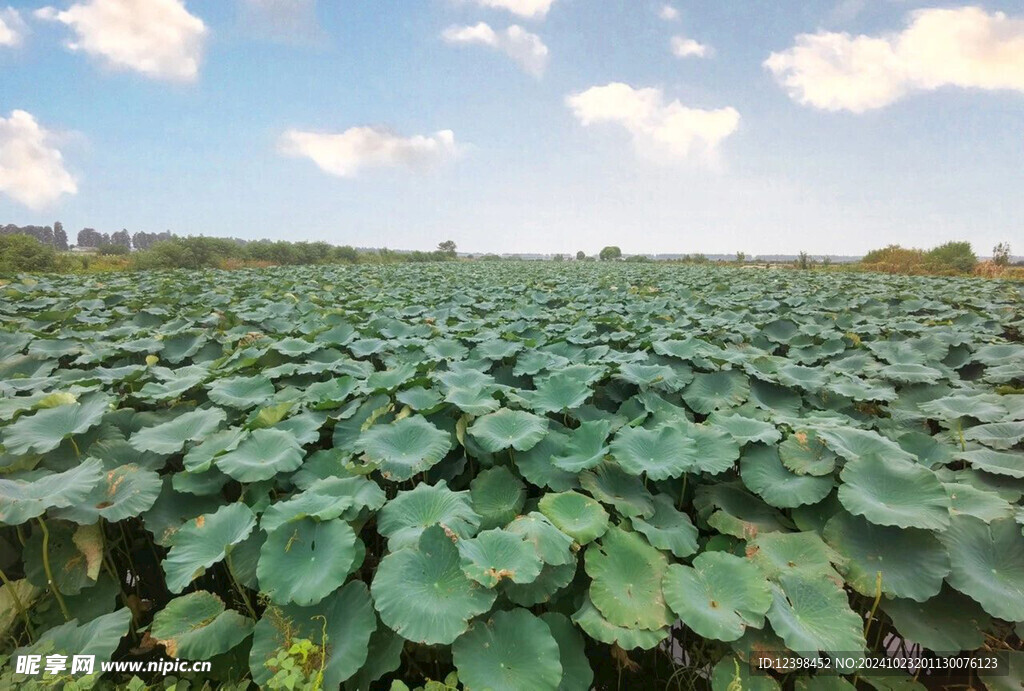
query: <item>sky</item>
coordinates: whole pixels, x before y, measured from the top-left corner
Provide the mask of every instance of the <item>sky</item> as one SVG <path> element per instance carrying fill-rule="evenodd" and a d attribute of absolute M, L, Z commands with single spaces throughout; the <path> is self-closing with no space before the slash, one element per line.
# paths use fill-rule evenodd
<path fill-rule="evenodd" d="M 449 238 L 464 252 L 594 253 L 607 244 L 631 253 L 859 254 L 890 243 L 926 248 L 950 240 L 969 240 L 983 256 L 999 241 L 1024 250 L 1024 4 L 994 0 L 981 4 L 895 0 L 658 0 L 0 0 L 0 223 L 49 225 L 60 219 L 72 238 L 79 228 L 333 242 L 363 247 L 429 249 Z"/>

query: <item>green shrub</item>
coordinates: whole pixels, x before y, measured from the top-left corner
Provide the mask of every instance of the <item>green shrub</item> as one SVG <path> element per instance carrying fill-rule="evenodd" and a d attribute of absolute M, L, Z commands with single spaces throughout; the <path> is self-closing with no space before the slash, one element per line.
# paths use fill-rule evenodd
<path fill-rule="evenodd" d="M 50 246 L 44 245 L 32 236 L 16 234 L 0 236 L 0 273 L 37 272 L 51 272 L 57 270 L 57 256 L 55 250 Z"/>
<path fill-rule="evenodd" d="M 969 242 L 948 242 L 929 251 L 926 255 L 926 260 L 929 266 L 935 270 L 951 270 L 964 273 L 971 273 L 977 264 L 978 260 Z"/>

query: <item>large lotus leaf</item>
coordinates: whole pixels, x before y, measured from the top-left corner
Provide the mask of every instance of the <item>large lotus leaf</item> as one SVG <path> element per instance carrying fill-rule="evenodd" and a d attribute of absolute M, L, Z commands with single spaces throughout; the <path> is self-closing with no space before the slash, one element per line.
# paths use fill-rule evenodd
<path fill-rule="evenodd" d="M 748 543 L 746 551 L 747 557 L 762 570 L 769 579 L 776 580 L 784 574 L 797 573 L 811 577 L 825 577 L 837 583 L 843 583 L 832 564 L 842 564 L 842 558 L 827 545 L 817 533 L 811 532 L 786 533 L 780 532 L 762 533 Z"/>
<path fill-rule="evenodd" d="M 171 478 L 164 477 L 160 494 L 151 508 L 142 515 L 143 525 L 153 536 L 154 543 L 166 547 L 170 546 L 174 536 L 183 524 L 200 515 L 213 512 L 224 503 L 220 496 L 200 496 L 189 494 L 183 494 L 175 490 Z"/>
<path fill-rule="evenodd" d="M 510 448 L 520 451 L 525 451 L 532 448 L 548 433 L 548 419 L 526 412 L 505 408 L 477 419 L 467 430 L 486 452 L 494 453 Z"/>
<path fill-rule="evenodd" d="M 54 585 L 64 595 L 75 595 L 96 584 L 103 554 L 101 538 L 97 526 L 81 526 L 74 529 L 65 522 L 48 522 L 48 538 L 44 547 L 44 536 L 41 530 L 35 530 L 26 542 L 23 554 L 26 579 L 39 588 L 50 588 L 45 566 L 44 553 L 49 561 Z"/>
<path fill-rule="evenodd" d="M 599 464 L 609 452 L 609 446 L 605 443 L 613 424 L 608 420 L 594 420 L 581 423 L 579 427 L 572 431 L 567 443 L 559 454 L 550 460 L 557 467 L 568 472 L 579 472 L 593 467 Z"/>
<path fill-rule="evenodd" d="M 640 648 L 646 650 L 653 649 L 669 637 L 670 630 L 667 626 L 656 630 L 649 630 L 617 626 L 607 621 L 587 596 L 579 609 L 570 618 L 589 636 L 598 641 L 609 644 L 614 644 L 625 650 Z"/>
<path fill-rule="evenodd" d="M 746 487 L 763 498 L 769 505 L 779 508 L 789 508 L 816 503 L 826 497 L 832 490 L 834 483 L 832 476 L 798 475 L 787 469 L 780 459 L 778 447 L 755 445 L 744 450 L 740 463 L 741 478 Z"/>
<path fill-rule="evenodd" d="M 908 363 L 906 364 L 894 364 L 883 367 L 880 371 L 880 375 L 885 378 L 893 381 L 905 383 L 937 383 L 943 376 L 941 371 L 933 367 L 919 364 Z"/>
<path fill-rule="evenodd" d="M 797 431 L 780 444 L 778 449 L 780 460 L 787 469 L 799 475 L 823 476 L 831 474 L 835 467 L 837 456 L 831 449 L 827 447 L 814 431 Z"/>
<path fill-rule="evenodd" d="M 968 395 L 956 394 L 920 403 L 918 407 L 925 414 L 942 421 L 951 422 L 961 418 L 968 417 L 984 422 L 993 422 L 1002 420 L 1006 413 L 1006 409 L 999 404 L 998 397 L 983 395 Z"/>
<path fill-rule="evenodd" d="M 209 387 L 208 394 L 210 400 L 219 405 L 245 410 L 264 403 L 274 395 L 275 391 L 273 383 L 266 377 L 261 374 L 249 377 L 236 377 L 218 380 Z"/>
<path fill-rule="evenodd" d="M 554 566 L 550 565 L 545 565 L 538 576 L 531 583 L 525 584 L 518 584 L 508 581 L 504 582 L 503 591 L 508 600 L 516 604 L 526 607 L 530 607 L 548 602 L 557 594 L 572 582 L 577 570 L 577 565 L 573 556 L 573 561 L 567 564 Z"/>
<path fill-rule="evenodd" d="M 563 493 L 547 493 L 539 501 L 539 510 L 557 529 L 570 536 L 579 544 L 584 545 L 604 535 L 609 526 L 609 516 L 601 504 L 592 498 L 569 490 Z"/>
<path fill-rule="evenodd" d="M 623 515 L 633 517 L 637 516 L 648 517 L 654 514 L 653 495 L 647 490 L 639 477 L 627 473 L 616 464 L 605 462 L 589 471 L 580 474 L 580 485 L 602 503 L 610 504 Z"/>
<path fill-rule="evenodd" d="M 918 643 L 936 652 L 950 652 L 975 650 L 983 644 L 991 623 L 989 615 L 972 599 L 944 585 L 942 592 L 922 604 L 908 599 L 883 600 L 881 607 L 891 618 L 894 626 L 901 636 L 913 642 Z"/>
<path fill-rule="evenodd" d="M 202 515 L 188 522 L 175 533 L 172 539 L 172 546 L 162 563 L 170 592 L 179 593 L 209 567 L 225 558 L 231 547 L 245 539 L 253 529 L 256 519 L 252 509 L 241 503 L 223 505 L 216 512 Z"/>
<path fill-rule="evenodd" d="M 382 474 L 386 479 L 403 482 L 432 467 L 445 457 L 453 444 L 448 433 L 436 427 L 420 415 L 407 417 L 387 425 L 377 425 L 364 432 L 356 444 L 356 450 L 364 452 L 367 460 L 378 464 Z"/>
<path fill-rule="evenodd" d="M 592 579 L 589 592 L 591 600 L 605 618 L 614 625 L 631 628 L 658 629 L 670 623 L 668 610 L 662 590 L 662 580 L 668 567 L 668 560 L 662 553 L 648 544 L 641 535 L 614 527 L 606 532 L 599 541 L 589 546 L 586 551 L 585 570 Z"/>
<path fill-rule="evenodd" d="M 649 543 L 656 548 L 669 551 L 677 557 L 685 558 L 698 551 L 698 531 L 686 514 L 676 510 L 671 498 L 663 493 L 653 496 L 655 511 L 649 518 L 633 517 L 632 523 L 635 530 L 644 535 Z"/>
<path fill-rule="evenodd" d="M 357 443 L 362 437 L 363 431 L 375 422 L 387 415 L 394 405 L 389 397 L 383 393 L 363 400 L 352 401 L 351 406 L 354 410 L 344 409 L 349 412 L 335 423 L 333 435 L 333 447 L 340 452 L 347 453 L 355 453 Z"/>
<path fill-rule="evenodd" d="M 950 572 L 950 562 L 945 550 L 932 532 L 910 528 L 905 529 L 875 525 L 863 519 L 841 512 L 832 518 L 825 527 L 824 538 L 846 561 L 842 569 L 848 584 L 864 596 L 876 597 L 879 577 L 882 592 L 890 597 L 907 598 L 920 602 L 926 601 L 940 591 L 943 580 Z"/>
<path fill-rule="evenodd" d="M 469 491 L 452 492 L 443 481 L 435 485 L 420 484 L 412 490 L 399 492 L 396 497 L 386 504 L 377 515 L 377 529 L 388 541 L 389 548 L 394 551 L 406 546 L 415 545 L 425 529 L 439 524 L 460 538 L 472 537 L 477 532 L 481 518 L 472 510 Z"/>
<path fill-rule="evenodd" d="M 705 552 L 694 558 L 692 567 L 675 564 L 669 567 L 663 582 L 664 598 L 671 609 L 688 626 L 700 636 L 717 640 L 732 641 L 740 638 L 748 626 L 759 628 L 763 626 L 765 614 L 772 603 L 772 596 L 769 584 L 757 567 L 745 559 L 723 552 Z"/>
<path fill-rule="evenodd" d="M 555 491 L 564 491 L 579 488 L 578 473 L 565 471 L 553 463 L 554 459 L 564 452 L 568 437 L 559 431 L 547 435 L 538 443 L 527 451 L 516 453 L 514 458 L 516 471 L 530 484 Z M 471 438 L 466 441 L 472 443 Z"/>
<path fill-rule="evenodd" d="M 794 364 L 788 364 L 779 368 L 776 374 L 779 383 L 789 387 L 802 389 L 812 392 L 820 390 L 829 380 L 829 373 L 823 369 Z"/>
<path fill-rule="evenodd" d="M 518 517 L 505 527 L 506 531 L 518 536 L 530 544 L 532 548 L 545 564 L 558 566 L 574 563 L 575 559 L 572 549 L 573 538 L 557 528 L 542 513 L 532 512 L 527 515 Z"/>
<path fill-rule="evenodd" d="M 452 644 L 452 656 L 461 682 L 468 688 L 488 689 L 494 691 L 520 691 L 524 689 L 543 691 L 557 691 L 563 675 L 559 646 L 546 623 L 523 608 L 510 611 L 499 611 L 487 620 L 478 620 Z"/>
<path fill-rule="evenodd" d="M 685 427 L 686 434 L 694 441 L 696 448 L 696 469 L 712 475 L 719 474 L 731 469 L 736 461 L 740 456 L 739 444 L 725 431 L 712 426 L 690 424 Z"/>
<path fill-rule="evenodd" d="M 695 506 L 711 527 L 724 534 L 743 539 L 751 539 L 764 532 L 781 531 L 787 530 L 791 524 L 783 515 L 746 490 L 738 483 L 721 483 L 699 486 L 694 500 Z"/>
<path fill-rule="evenodd" d="M 961 483 L 942 483 L 950 499 L 950 516 L 969 515 L 981 519 L 987 523 L 995 520 L 1012 517 L 1014 513 L 1014 509 L 1012 505 L 996 493 L 978 489 L 970 485 Z"/>
<path fill-rule="evenodd" d="M 75 655 L 93 655 L 100 661 L 110 661 L 122 638 L 128 634 L 131 620 L 131 609 L 123 608 L 115 612 L 98 617 L 87 623 L 81 625 L 74 619 L 41 633 L 31 646 L 19 648 L 13 652 L 12 657 L 31 654 L 54 655 L 64 655 L 68 661 Z"/>
<path fill-rule="evenodd" d="M 487 529 L 504 526 L 514 519 L 524 505 L 526 498 L 526 489 L 524 483 L 504 466 L 496 466 L 480 473 L 471 481 L 471 496 L 474 511 L 481 516 L 480 529 Z"/>
<path fill-rule="evenodd" d="M 239 482 L 257 482 L 271 479 L 278 474 L 295 470 L 302 464 L 303 456 L 300 444 L 291 433 L 276 429 L 258 429 L 253 432 L 233 450 L 214 458 L 214 462 L 221 471 Z"/>
<path fill-rule="evenodd" d="M 577 629 L 573 625 L 569 618 L 563 614 L 552 612 L 546 612 L 540 617 L 548 626 L 559 647 L 560 660 L 562 668 L 562 677 L 557 691 L 588 691 L 591 687 L 594 675 L 587 658 L 584 639 Z"/>
<path fill-rule="evenodd" d="M 89 459 L 65 472 L 45 475 L 33 474 L 31 480 L 0 478 L 0 524 L 17 525 L 41 515 L 48 509 L 74 506 L 85 501 L 93 489 L 101 483 L 103 476 L 103 465 L 98 459 Z"/>
<path fill-rule="evenodd" d="M 378 624 L 369 641 L 366 661 L 357 674 L 349 679 L 345 685 L 346 691 L 370 691 L 373 683 L 380 679 L 385 675 L 398 669 L 401 664 L 401 658 L 405 642 L 403 638 L 392 631 L 385 626 Z"/>
<path fill-rule="evenodd" d="M 276 604 L 295 604 L 306 607 L 318 603 L 342 584 L 353 568 L 357 552 L 356 543 L 358 539 L 350 526 L 340 519 L 319 522 L 309 517 L 281 526 L 269 534 L 261 549 L 257 570 L 260 587 Z"/>
<path fill-rule="evenodd" d="M 710 373 L 700 373 L 695 375 L 693 380 L 683 393 L 683 398 L 687 405 L 697 413 L 708 414 L 717 409 L 737 407 L 745 401 L 750 394 L 750 387 L 747 377 L 741 372 L 733 370 Z"/>
<path fill-rule="evenodd" d="M 496 592 L 482 586 L 468 578 L 461 569 L 459 551 L 440 526 L 424 529 L 416 546 L 398 550 L 387 555 L 380 561 L 371 586 L 374 602 L 382 620 L 385 624 L 408 640 L 429 644 L 450 644 L 466 630 L 470 619 L 488 610 L 496 599 Z"/>
<path fill-rule="evenodd" d="M 203 441 L 187 449 L 183 458 L 183 464 L 186 471 L 198 473 L 205 472 L 211 468 L 215 457 L 227 451 L 233 450 L 248 436 L 248 432 L 241 428 L 229 428 L 209 434 Z"/>
<path fill-rule="evenodd" d="M 187 441 L 200 441 L 215 431 L 226 418 L 225 412 L 220 407 L 194 410 L 180 415 L 171 421 L 142 429 L 132 435 L 129 441 L 134 447 L 142 451 L 150 451 L 156 453 L 172 454 L 180 452 Z"/>
<path fill-rule="evenodd" d="M 255 683 L 264 688 L 274 673 L 266 664 L 298 639 L 305 639 L 326 650 L 323 673 L 323 688 L 338 689 L 341 683 L 355 674 L 367 659 L 370 639 L 377 625 L 370 596 L 365 585 L 359 581 L 352 581 L 314 607 L 301 607 L 294 605 L 268 608 L 256 626 L 249 658 L 249 666 Z"/>
<path fill-rule="evenodd" d="M 896 458 L 868 455 L 846 464 L 841 475 L 843 481 L 838 492 L 839 500 L 850 513 L 861 516 L 878 525 L 897 526 L 903 528 L 942 529 L 949 524 L 949 499 L 935 473 L 915 463 Z"/>
<path fill-rule="evenodd" d="M 585 383 L 572 376 L 562 373 L 557 373 L 538 381 L 536 390 L 532 392 L 523 392 L 530 408 L 539 413 L 559 412 L 576 408 L 583 404 L 594 393 Z"/>
<path fill-rule="evenodd" d="M 493 588 L 505 579 L 520 584 L 533 582 L 540 573 L 543 563 L 530 544 L 524 541 L 517 535 L 496 528 L 480 532 L 475 538 L 460 540 L 457 545 L 461 560 L 462 570 L 468 577 L 486 587 Z"/>
<path fill-rule="evenodd" d="M 19 455 L 34 453 L 45 453 L 57 448 L 65 438 L 84 433 L 98 425 L 110 406 L 110 399 L 102 395 L 94 394 L 78 402 L 40 410 L 29 416 L 23 416 L 3 430 L 3 446 L 8 453 Z"/>
<path fill-rule="evenodd" d="M 863 457 L 875 455 L 883 457 L 887 460 L 903 460 L 915 463 L 916 458 L 901 448 L 897 443 L 890 440 L 873 431 L 857 429 L 851 427 L 830 429 L 822 427 L 816 430 L 818 438 L 828 446 L 837 454 L 849 461 L 853 461 Z"/>
<path fill-rule="evenodd" d="M 55 512 L 53 516 L 84 524 L 91 524 L 96 522 L 100 516 L 111 522 L 121 521 L 139 515 L 152 507 L 160 493 L 162 486 L 162 480 L 156 472 L 144 469 L 134 464 L 126 464 L 109 470 L 103 474 L 103 478 L 81 502 Z"/>
<path fill-rule="evenodd" d="M 999 449 L 1008 449 L 1019 443 L 1024 437 L 1024 421 L 1016 422 L 1003 422 L 978 425 L 962 431 L 964 439 L 978 442 L 992 448 Z"/>
<path fill-rule="evenodd" d="M 864 650 L 863 619 L 850 608 L 846 593 L 832 581 L 813 574 L 795 572 L 782 574 L 777 577 L 777 585 L 773 586 L 773 601 L 767 615 L 773 629 L 785 642 L 789 649 L 801 653 L 811 653 L 818 651 L 833 653 L 858 653 Z"/>
<path fill-rule="evenodd" d="M 730 655 L 722 658 L 713 668 L 711 678 L 711 691 L 778 691 L 780 687 L 778 682 L 772 677 L 768 675 L 753 675 L 749 664 L 740 661 L 735 657 Z"/>
<path fill-rule="evenodd" d="M 955 457 L 959 460 L 968 461 L 972 466 L 990 473 L 1019 479 L 1024 477 L 1024 453 L 1009 451 L 995 451 L 988 449 L 979 449 L 957 453 Z"/>
<path fill-rule="evenodd" d="M 743 415 L 715 413 L 708 420 L 714 427 L 722 429 L 741 445 L 754 442 L 769 444 L 774 444 L 781 439 L 781 434 L 774 424 Z"/>
<path fill-rule="evenodd" d="M 939 535 L 949 554 L 951 569 L 947 581 L 951 586 L 975 600 L 991 615 L 1009 621 L 1024 621 L 1024 538 L 1018 524 L 1011 520 L 999 520 L 988 524 L 971 516 L 959 516 L 953 519 L 948 530 Z"/>
<path fill-rule="evenodd" d="M 154 616 L 149 635 L 164 646 L 169 657 L 205 660 L 229 650 L 249 636 L 255 623 L 233 610 L 225 610 L 224 604 L 218 596 L 206 591 L 195 591 L 172 600 Z"/>
<path fill-rule="evenodd" d="M 612 456 L 621 468 L 632 475 L 646 474 L 650 480 L 660 480 L 679 477 L 695 467 L 697 459 L 696 454 L 697 450 L 695 442 L 676 427 L 666 425 L 654 430 L 640 428 L 624 427 L 617 433 L 610 446 Z"/>

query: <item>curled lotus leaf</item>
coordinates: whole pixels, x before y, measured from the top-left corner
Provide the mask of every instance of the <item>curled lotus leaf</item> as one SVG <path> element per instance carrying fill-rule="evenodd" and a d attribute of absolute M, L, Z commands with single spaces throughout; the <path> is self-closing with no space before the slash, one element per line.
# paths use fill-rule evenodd
<path fill-rule="evenodd" d="M 1024 537 L 1018 524 L 1014 520 L 1002 519 L 988 524 L 972 516 L 958 516 L 953 519 L 948 529 L 939 536 L 949 555 L 951 571 L 946 580 L 951 586 L 975 600 L 992 616 L 1009 621 L 1024 621 Z"/>
<path fill-rule="evenodd" d="M 435 485 L 420 484 L 412 490 L 400 492 L 380 510 L 377 516 L 378 531 L 388 539 L 389 548 L 393 551 L 405 546 L 415 545 L 423 531 L 431 526 L 440 525 L 460 538 L 468 538 L 476 534 L 482 518 L 472 510 L 469 491 L 453 492 L 443 481 Z"/>
<path fill-rule="evenodd" d="M 744 485 L 770 505 L 779 508 L 788 508 L 817 503 L 826 497 L 833 489 L 834 483 L 832 476 L 800 475 L 792 472 L 783 465 L 777 447 L 755 445 L 745 448 L 740 462 L 740 474 Z"/>
<path fill-rule="evenodd" d="M 273 383 L 266 377 L 261 374 L 248 377 L 235 377 L 217 380 L 208 388 L 208 395 L 210 400 L 219 405 L 241 410 L 245 410 L 264 403 L 274 395 L 275 391 Z"/>
<path fill-rule="evenodd" d="M 550 460 L 557 467 L 565 471 L 574 473 L 591 468 L 599 464 L 609 452 L 610 448 L 606 442 L 612 426 L 611 422 L 607 420 L 594 420 L 581 423 L 579 427 L 572 431 L 567 442 L 559 454 Z"/>
<path fill-rule="evenodd" d="M 938 652 L 952 652 L 978 649 L 984 643 L 985 633 L 991 627 L 991 619 L 977 602 L 945 585 L 940 593 L 925 602 L 918 602 L 908 599 L 884 599 L 881 608 L 891 617 L 894 626 L 902 637 Z"/>
<path fill-rule="evenodd" d="M 633 528 L 644 536 L 651 545 L 659 549 L 668 551 L 677 557 L 684 558 L 696 553 L 698 549 L 698 532 L 688 515 L 676 509 L 670 497 L 660 493 L 653 498 L 655 513 L 648 518 L 636 517 L 632 519 Z"/>
<path fill-rule="evenodd" d="M 539 616 L 548 626 L 559 647 L 559 652 L 562 669 L 562 677 L 558 689 L 562 691 L 589 691 L 593 681 L 594 675 L 587 658 L 584 639 L 566 615 L 554 612 L 547 612 Z"/>
<path fill-rule="evenodd" d="M 278 474 L 295 470 L 301 466 L 303 458 L 301 446 L 292 434 L 283 430 L 269 429 L 256 429 L 234 449 L 215 458 L 214 463 L 223 473 L 240 482 L 248 483 L 269 480 Z"/>
<path fill-rule="evenodd" d="M 143 428 L 131 436 L 129 441 L 136 449 L 155 453 L 172 454 L 180 452 L 188 441 L 201 441 L 218 429 L 226 418 L 225 412 L 219 408 L 196 409 L 182 414 L 170 421 L 150 427 Z"/>
<path fill-rule="evenodd" d="M 228 651 L 251 634 L 255 623 L 233 610 L 225 610 L 223 601 L 216 595 L 207 591 L 196 591 L 173 599 L 154 616 L 150 631 L 151 636 L 164 646 L 169 656 L 203 660 Z"/>
<path fill-rule="evenodd" d="M 668 626 L 654 630 L 650 630 L 617 626 L 608 621 L 587 597 L 571 618 L 587 635 L 598 641 L 609 644 L 614 644 L 625 650 L 630 650 L 638 648 L 645 650 L 653 649 L 668 638 L 670 634 L 670 630 Z"/>
<path fill-rule="evenodd" d="M 703 414 L 709 414 L 716 410 L 734 408 L 745 402 L 750 394 L 750 387 L 748 378 L 741 372 L 734 370 L 726 370 L 712 373 L 700 373 L 695 375 L 693 380 L 683 392 L 683 398 L 686 403 L 693 411 Z"/>
<path fill-rule="evenodd" d="M 505 580 L 521 584 L 531 583 L 539 576 L 543 563 L 531 544 L 525 541 L 519 536 L 501 529 L 496 528 L 480 532 L 475 538 L 459 540 L 457 544 L 463 572 L 470 578 L 485 587 L 492 588 Z"/>
<path fill-rule="evenodd" d="M 479 418 L 468 428 L 468 432 L 486 452 L 495 453 L 508 449 L 514 449 L 518 451 L 526 451 L 534 447 L 548 433 L 548 419 L 530 413 L 506 408 Z"/>
<path fill-rule="evenodd" d="M 43 514 L 47 509 L 54 508 L 72 507 L 85 501 L 95 487 L 99 486 L 103 477 L 103 464 L 97 459 L 88 459 L 82 463 L 61 473 L 44 474 L 32 473 L 25 479 L 9 479 L 0 477 L 0 524 L 17 525 Z"/>
<path fill-rule="evenodd" d="M 361 435 L 356 444 L 356 449 L 363 452 L 368 461 L 378 464 L 384 478 L 397 482 L 403 482 L 432 467 L 442 460 L 452 447 L 452 440 L 449 434 L 433 425 L 424 417 L 416 415 L 385 425 L 375 425 Z"/>
<path fill-rule="evenodd" d="M 168 589 L 173 593 L 179 593 L 208 568 L 225 558 L 230 549 L 248 536 L 255 525 L 256 517 L 249 507 L 242 503 L 226 504 L 213 513 L 202 515 L 188 522 L 174 533 L 171 548 L 162 563 L 166 577 Z"/>
<path fill-rule="evenodd" d="M 549 493 L 540 498 L 539 507 L 542 514 L 558 529 L 582 545 L 590 542 L 604 535 L 609 525 L 609 516 L 600 503 L 588 496 L 572 491 L 561 493 Z"/>
<path fill-rule="evenodd" d="M 773 601 L 767 615 L 774 631 L 783 639 L 790 650 L 806 653 L 817 651 L 828 653 L 858 653 L 864 650 L 866 644 L 863 633 L 864 619 L 851 609 L 845 591 L 832 581 L 813 574 L 795 572 L 779 575 L 773 589 Z"/>
<path fill-rule="evenodd" d="M 19 455 L 34 453 L 45 453 L 56 449 L 65 438 L 85 433 L 100 423 L 103 417 L 110 408 L 110 398 L 104 395 L 94 394 L 77 402 L 50 408 L 44 408 L 31 415 L 20 417 L 12 424 L 3 429 L 3 446 L 8 453 Z"/>
<path fill-rule="evenodd" d="M 878 525 L 936 530 L 945 528 L 949 523 L 950 500 L 934 472 L 916 463 L 886 456 L 868 455 L 847 463 L 841 474 L 842 481 L 838 493 L 839 500 L 850 513 L 861 516 Z"/>
<path fill-rule="evenodd" d="M 514 519 L 522 508 L 526 499 L 526 488 L 523 482 L 504 466 L 495 466 L 480 473 L 470 482 L 473 510 L 481 516 L 481 528 L 486 529 L 504 526 Z"/>

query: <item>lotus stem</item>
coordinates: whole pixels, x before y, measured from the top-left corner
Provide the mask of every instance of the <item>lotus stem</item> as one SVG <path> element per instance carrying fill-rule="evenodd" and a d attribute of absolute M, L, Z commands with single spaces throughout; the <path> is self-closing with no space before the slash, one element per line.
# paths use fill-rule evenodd
<path fill-rule="evenodd" d="M 8 578 L 2 569 L 0 569 L 0 580 L 11 594 L 11 598 L 19 615 L 23 619 L 26 630 L 29 636 L 30 643 L 34 641 L 35 637 L 35 633 L 30 620 L 13 583 Z"/>
<path fill-rule="evenodd" d="M 230 552 L 225 551 L 225 562 L 230 580 L 241 598 L 246 608 L 254 621 L 258 621 L 259 619 L 245 591 L 237 579 L 234 572 L 232 561 L 230 556 Z"/>
<path fill-rule="evenodd" d="M 49 532 L 45 522 L 42 517 L 38 517 L 37 521 L 40 525 L 43 537 L 42 544 L 42 556 L 44 569 L 48 584 L 53 593 L 66 622 L 72 619 L 62 595 L 59 590 L 53 577 L 48 551 L 49 541 Z"/>

